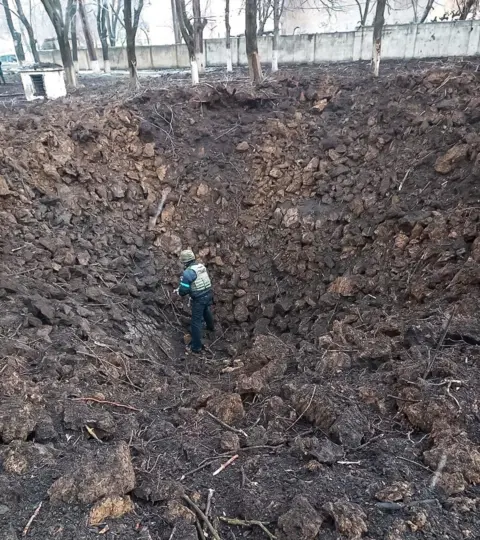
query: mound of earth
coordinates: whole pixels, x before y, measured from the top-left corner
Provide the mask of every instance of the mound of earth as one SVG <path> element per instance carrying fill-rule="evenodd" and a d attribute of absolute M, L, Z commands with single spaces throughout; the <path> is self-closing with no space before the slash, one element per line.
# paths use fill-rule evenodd
<path fill-rule="evenodd" d="M 254 89 L 241 78 L 227 84 L 218 78 L 192 89 L 176 81 L 152 81 L 134 95 L 120 84 L 84 90 L 62 101 L 3 110 L 0 131 L 0 397 L 0 536 L 17 539 L 38 508 L 27 532 L 28 538 L 69 540 L 108 537 L 120 540 L 214 538 L 197 513 L 208 506 L 209 521 L 219 538 L 346 539 L 475 538 L 480 535 L 478 516 L 480 471 L 478 389 L 480 249 L 480 76 L 470 64 L 386 65 L 384 76 L 374 81 L 362 66 L 355 65 L 285 72 Z M 178 252 L 190 246 L 207 266 L 215 284 L 216 332 L 204 357 L 185 356 L 183 342 L 189 320 L 188 302 L 171 296 L 180 274 Z M 234 456 L 239 456 L 217 475 L 212 473 Z"/>

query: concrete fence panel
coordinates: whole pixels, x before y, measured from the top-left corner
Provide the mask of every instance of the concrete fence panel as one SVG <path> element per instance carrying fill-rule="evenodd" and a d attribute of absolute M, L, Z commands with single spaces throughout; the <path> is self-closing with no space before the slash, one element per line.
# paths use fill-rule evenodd
<path fill-rule="evenodd" d="M 301 35 L 287 36 L 281 36 L 279 40 L 279 64 L 313 64 L 315 61 L 315 34 L 299 34 Z"/>
<path fill-rule="evenodd" d="M 382 44 L 382 59 L 416 59 L 442 57 L 472 57 L 480 55 L 480 21 L 456 21 L 421 24 L 391 25 L 384 28 Z M 304 35 L 279 36 L 279 64 L 306 64 L 370 60 L 372 55 L 373 27 L 366 27 L 353 32 L 344 32 Z M 140 46 L 136 48 L 138 69 L 190 68 L 190 61 L 186 45 Z M 226 66 L 226 56 L 225 39 L 208 39 L 204 42 L 206 66 L 219 67 Z M 238 37 L 231 40 L 233 65 L 248 66 L 244 37 Z M 267 68 L 271 65 L 272 55 L 272 36 L 263 36 L 258 39 L 258 49 L 262 64 Z M 126 51 L 123 47 L 110 48 L 111 69 L 127 69 Z M 59 50 L 40 51 L 41 61 L 61 63 Z M 79 50 L 79 66 L 81 70 L 91 69 L 86 50 Z M 101 49 L 97 53 L 101 66 Z"/>
<path fill-rule="evenodd" d="M 355 36 L 355 32 L 339 32 L 335 33 L 316 34 L 314 59 L 315 63 L 322 63 L 332 61 L 352 61 L 353 59 Z"/>

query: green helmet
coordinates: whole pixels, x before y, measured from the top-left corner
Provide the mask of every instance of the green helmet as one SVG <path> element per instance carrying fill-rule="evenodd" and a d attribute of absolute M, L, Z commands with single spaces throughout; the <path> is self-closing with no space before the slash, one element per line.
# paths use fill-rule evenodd
<path fill-rule="evenodd" d="M 184 264 L 195 260 L 195 256 L 194 252 L 190 249 L 185 250 L 181 251 L 180 256 L 180 261 Z"/>

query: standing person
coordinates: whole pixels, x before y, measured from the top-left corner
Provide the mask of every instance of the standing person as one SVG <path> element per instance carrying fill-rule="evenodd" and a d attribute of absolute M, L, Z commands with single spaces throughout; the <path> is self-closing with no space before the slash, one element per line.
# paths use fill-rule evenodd
<path fill-rule="evenodd" d="M 206 268 L 204 265 L 196 261 L 194 253 L 190 248 L 180 253 L 180 261 L 183 265 L 184 269 L 178 289 L 174 291 L 181 296 L 185 296 L 190 295 L 192 308 L 191 331 L 191 339 L 190 348 L 193 353 L 200 353 L 203 348 L 202 341 L 202 328 L 204 320 L 208 330 L 214 332 L 214 321 L 210 306 L 212 305 L 213 299 L 212 284 Z"/>
<path fill-rule="evenodd" d="M 2 82 L 3 85 L 6 85 L 6 83 L 3 72 L 2 66 L 2 62 L 0 60 L 0 78 Z"/>

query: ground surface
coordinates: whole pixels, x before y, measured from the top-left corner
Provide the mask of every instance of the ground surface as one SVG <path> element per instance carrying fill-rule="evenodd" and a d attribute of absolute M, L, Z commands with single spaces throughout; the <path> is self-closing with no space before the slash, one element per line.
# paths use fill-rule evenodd
<path fill-rule="evenodd" d="M 480 74 L 473 63 L 386 64 L 381 79 L 373 80 L 363 64 L 285 71 L 254 90 L 240 73 L 230 82 L 218 72 L 194 90 L 179 75 L 144 80 L 141 89 L 132 91 L 119 79 L 85 79 L 85 87 L 60 102 L 28 105 L 8 98 L 0 110 L 0 376 L 0 538 L 18 539 L 33 513 L 42 504 L 26 535 L 33 539 L 200 539 L 191 500 L 204 510 L 211 488 L 210 520 L 222 540 L 269 538 L 261 527 L 226 524 L 220 517 L 263 521 L 272 539 L 455 539 L 480 537 L 479 369 L 480 199 Z M 184 357 L 183 337 L 188 328 L 188 305 L 170 295 L 179 278 L 177 255 L 181 246 L 195 249 L 209 268 L 215 284 L 217 329 L 205 358 Z M 165 190 L 170 191 L 163 212 L 155 223 L 152 217 Z M 214 477 L 212 472 L 237 453 L 235 462 Z"/>

